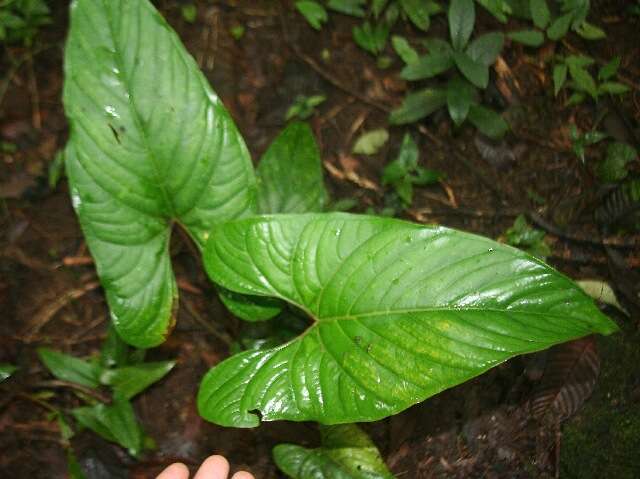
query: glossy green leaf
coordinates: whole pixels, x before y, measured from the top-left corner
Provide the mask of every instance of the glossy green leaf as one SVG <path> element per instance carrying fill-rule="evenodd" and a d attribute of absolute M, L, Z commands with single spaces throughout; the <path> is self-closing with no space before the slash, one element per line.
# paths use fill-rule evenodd
<path fill-rule="evenodd" d="M 500 32 L 492 32 L 480 36 L 474 39 L 467 48 L 466 52 L 469 57 L 475 61 L 487 66 L 493 65 L 501 52 L 504 44 L 504 35 Z"/>
<path fill-rule="evenodd" d="M 61 380 L 76 383 L 91 388 L 95 388 L 99 386 L 99 382 L 100 366 L 96 364 L 65 354 L 46 348 L 39 348 L 37 351 L 41 360 L 53 376 Z"/>
<path fill-rule="evenodd" d="M 417 121 L 428 116 L 446 104 L 446 90 L 428 88 L 408 94 L 404 99 L 402 105 L 391 113 L 389 118 L 390 124 L 405 124 Z"/>
<path fill-rule="evenodd" d="M 255 181 L 249 154 L 240 135 L 223 106 L 171 28 L 147 0 L 74 0 L 71 10 L 71 26 L 65 53 L 65 76 L 64 103 L 71 130 L 65 155 L 72 199 L 106 294 L 112 318 L 122 338 L 134 346 L 149 347 L 161 343 L 173 325 L 177 299 L 177 290 L 168 254 L 171 225 L 176 222 L 186 229 L 198 244 L 202 246 L 216 224 L 254 211 Z"/>
<path fill-rule="evenodd" d="M 375 445 L 367 435 L 355 424 L 346 424 L 334 426 L 321 426 L 322 442 L 322 447 L 315 449 L 309 449 L 289 444 L 282 444 L 275 447 L 273 453 L 277 466 L 292 479 L 318 479 L 322 478 L 341 479 L 390 479 L 394 477 L 388 469 Z"/>
<path fill-rule="evenodd" d="M 132 407 L 128 400 L 116 398 L 113 404 L 110 405 L 100 404 L 93 406 L 82 407 L 72 410 L 72 414 L 80 424 L 96 433 L 108 441 L 117 443 L 129 451 L 130 455 L 137 456 L 142 451 L 143 443 L 143 434 Z"/>
<path fill-rule="evenodd" d="M 545 29 L 549 23 L 550 19 L 550 11 L 548 6 L 546 0 L 530 0 L 529 4 L 531 17 L 535 26 L 541 29 Z"/>
<path fill-rule="evenodd" d="M 487 108 L 477 105 L 472 105 L 469 110 L 468 117 L 469 121 L 481 132 L 485 135 L 493 139 L 501 139 L 510 127 L 508 125 L 501 115 Z"/>
<path fill-rule="evenodd" d="M 399 0 L 403 10 L 412 23 L 421 30 L 426 32 L 429 28 L 430 24 L 430 14 L 429 9 L 424 0 Z"/>
<path fill-rule="evenodd" d="M 474 101 L 475 90 L 471 84 L 462 78 L 456 77 L 448 82 L 447 87 L 447 104 L 450 117 L 457 126 L 461 125 L 465 120 L 468 114 L 470 108 Z"/>
<path fill-rule="evenodd" d="M 360 135 L 356 141 L 352 151 L 356 154 L 369 155 L 374 155 L 385 145 L 389 138 L 389 132 L 385 129 L 377 129 L 368 131 Z"/>
<path fill-rule="evenodd" d="M 566 80 L 567 76 L 568 69 L 566 65 L 563 63 L 555 66 L 553 70 L 554 96 L 557 96 L 559 92 L 562 88 Z"/>
<path fill-rule="evenodd" d="M 403 36 L 393 35 L 391 41 L 392 45 L 397 54 L 398 54 L 405 64 L 409 65 L 418 62 L 419 56 L 417 52 L 409 43 Z"/>
<path fill-rule="evenodd" d="M 406 65 L 401 72 L 401 77 L 406 80 L 415 81 L 434 77 L 450 69 L 454 64 L 452 54 L 448 52 L 430 52 L 422 56 L 417 61 Z"/>
<path fill-rule="evenodd" d="M 159 362 L 151 362 L 108 370 L 102 373 L 100 377 L 101 383 L 109 386 L 113 389 L 114 393 L 125 399 L 130 399 L 146 389 L 154 383 L 163 378 L 175 365 L 175 361 L 163 361 Z"/>
<path fill-rule="evenodd" d="M 310 127 L 305 123 L 294 122 L 288 125 L 276 138 L 262 157 L 257 167 L 258 185 L 258 208 L 261 213 L 297 213 L 322 211 L 328 200 L 328 195 L 323 183 L 323 173 L 319 150 Z"/>
<path fill-rule="evenodd" d="M 328 194 L 324 186 L 320 154 L 312 132 L 307 124 L 296 122 L 289 125 L 277 137 L 262 157 L 257 167 L 258 185 L 258 208 L 261 213 L 303 213 L 321 211 L 325 208 L 328 201 Z M 281 302 L 272 298 L 246 297 L 219 287 L 219 296 L 226 307 L 236 316 L 247 321 L 262 321 L 275 317 L 282 309 Z"/>
<path fill-rule="evenodd" d="M 456 65 L 460 72 L 473 84 L 479 88 L 485 89 L 488 85 L 489 79 L 489 67 L 482 63 L 471 58 L 468 54 L 461 52 L 454 52 L 453 57 Z"/>
<path fill-rule="evenodd" d="M 320 30 L 322 26 L 328 19 L 328 15 L 323 5 L 315 1 L 309 0 L 302 0 L 295 3 L 296 8 L 304 17 L 311 26 L 317 30 Z"/>
<path fill-rule="evenodd" d="M 597 332 L 609 335 L 616 327 L 573 282 L 526 253 L 481 237 L 436 226 L 424 226 L 387 218 L 334 213 L 330 214 L 276 215 L 229 222 L 214 231 L 205 251 L 205 267 L 213 281 L 239 293 L 281 298 L 309 315 L 314 322 L 302 335 L 282 346 L 266 351 L 250 351 L 231 357 L 213 368 L 203 380 L 198 396 L 199 413 L 206 419 L 224 426 L 255 427 L 262 420 L 314 420 L 326 424 L 376 420 L 394 414 L 430 396 L 473 377 L 515 355 L 536 351 L 560 342 Z"/>
<path fill-rule="evenodd" d="M 535 30 L 522 30 L 518 31 L 514 31 L 507 34 L 510 39 L 516 42 L 532 47 L 537 47 L 541 46 L 544 42 L 544 35 L 542 32 Z"/>
<path fill-rule="evenodd" d="M 282 310 L 282 303 L 279 299 L 242 295 L 222 288 L 218 288 L 219 297 L 227 309 L 235 316 L 246 321 L 262 321 L 270 319 L 278 315 Z"/>
<path fill-rule="evenodd" d="M 465 47 L 473 31 L 475 22 L 475 6 L 473 0 L 451 0 L 448 13 L 448 18 L 450 34 L 452 45 L 455 50 L 460 51 Z"/>
<path fill-rule="evenodd" d="M 18 368 L 16 366 L 6 363 L 0 363 L 0 382 L 4 381 L 13 375 Z"/>

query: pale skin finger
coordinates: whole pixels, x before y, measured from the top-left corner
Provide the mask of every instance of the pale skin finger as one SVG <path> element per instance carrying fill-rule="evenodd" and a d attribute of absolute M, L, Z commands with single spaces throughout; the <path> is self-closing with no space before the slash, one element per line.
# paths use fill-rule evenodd
<path fill-rule="evenodd" d="M 158 475 L 156 479 L 189 479 L 189 471 L 187 467 L 183 464 L 179 463 L 175 463 L 168 467 Z"/>
<path fill-rule="evenodd" d="M 253 475 L 249 473 L 244 471 L 241 471 L 234 474 L 231 479 L 255 479 Z"/>
<path fill-rule="evenodd" d="M 217 455 L 208 457 L 203 463 L 193 479 L 227 479 L 229 471 L 229 463 L 223 456 Z"/>

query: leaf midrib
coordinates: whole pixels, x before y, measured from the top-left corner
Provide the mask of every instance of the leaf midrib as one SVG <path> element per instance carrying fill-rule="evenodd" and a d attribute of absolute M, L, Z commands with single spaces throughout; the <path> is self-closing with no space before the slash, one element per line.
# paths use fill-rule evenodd
<path fill-rule="evenodd" d="M 114 46 L 114 60 L 118 68 L 115 74 L 120 78 L 128 94 L 127 101 L 134 123 L 140 132 L 146 150 L 155 174 L 157 185 L 162 194 L 165 205 L 169 208 L 170 216 L 167 220 L 177 217 L 176 210 L 170 195 L 166 189 L 165 182 L 160 173 L 160 168 L 154 151 L 151 147 L 147 131 L 143 126 L 143 122 L 135 103 L 132 88 L 125 72 L 124 63 L 122 59 L 120 46 L 116 40 L 116 35 L 112 15 L 110 15 L 104 0 L 101 1 L 102 5 L 106 15 L 112 42 Z M 140 31 L 140 14 L 138 14 L 138 31 Z M 145 8 L 141 6 L 138 8 Z"/>

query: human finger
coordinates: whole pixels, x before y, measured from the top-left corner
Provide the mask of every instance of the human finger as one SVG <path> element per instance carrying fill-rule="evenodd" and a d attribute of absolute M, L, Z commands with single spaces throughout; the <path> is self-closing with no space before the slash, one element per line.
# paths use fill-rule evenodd
<path fill-rule="evenodd" d="M 189 479 L 189 470 L 184 464 L 180 463 L 174 463 L 165 469 L 158 475 L 156 479 Z"/>
<path fill-rule="evenodd" d="M 239 471 L 233 475 L 231 479 L 255 479 L 253 475 L 251 473 L 244 471 Z"/>
<path fill-rule="evenodd" d="M 194 479 L 227 479 L 229 471 L 229 462 L 222 456 L 218 455 L 214 455 L 209 457 L 203 462 Z"/>

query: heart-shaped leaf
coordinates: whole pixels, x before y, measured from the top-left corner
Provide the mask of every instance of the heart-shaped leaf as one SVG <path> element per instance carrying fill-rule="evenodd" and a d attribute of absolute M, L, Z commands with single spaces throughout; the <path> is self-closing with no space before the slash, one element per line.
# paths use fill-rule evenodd
<path fill-rule="evenodd" d="M 398 412 L 430 396 L 473 377 L 515 355 L 544 349 L 554 344 L 596 332 L 608 334 L 617 328 L 575 284 L 542 262 L 518 250 L 481 237 L 437 226 L 424 226 L 386 218 L 336 213 L 268 216 L 228 222 L 214 231 L 206 248 L 205 265 L 212 280 L 238 293 L 279 297 L 305 312 L 315 321 L 301 336 L 279 347 L 262 351 L 248 351 L 232 357 L 213 368 L 202 381 L 198 397 L 199 412 L 208 420 L 225 426 L 254 427 L 263 419 L 314 420 L 326 424 L 376 420 Z"/>
<path fill-rule="evenodd" d="M 276 464 L 288 476 L 294 479 L 311 479 L 320 478 L 343 479 L 390 479 L 394 477 L 389 471 L 375 445 L 367 435 L 355 424 L 346 424 L 333 426 L 321 426 L 322 442 L 322 447 L 315 449 L 310 449 L 290 444 L 280 444 L 274 448 L 273 453 Z"/>
<path fill-rule="evenodd" d="M 148 0 L 77 0 L 72 3 L 70 32 L 66 48 L 64 102 L 71 129 L 66 155 L 66 164 L 73 202 L 104 288 L 114 322 L 122 338 L 134 346 L 149 347 L 161 343 L 174 322 L 177 292 L 168 252 L 171 227 L 174 222 L 185 228 L 200 247 L 204 244 L 211 230 L 217 223 L 254 211 L 255 183 L 251 162 L 243 140 L 223 106 L 175 34 Z"/>

